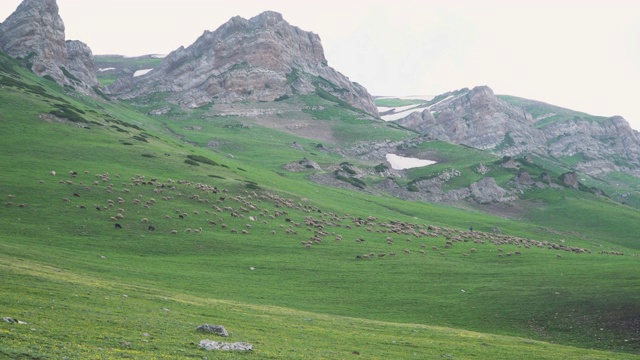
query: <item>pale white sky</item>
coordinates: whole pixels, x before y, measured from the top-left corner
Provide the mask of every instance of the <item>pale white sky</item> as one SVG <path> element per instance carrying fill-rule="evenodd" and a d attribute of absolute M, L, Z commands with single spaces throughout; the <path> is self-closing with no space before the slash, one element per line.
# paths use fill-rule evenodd
<path fill-rule="evenodd" d="M 497 94 L 508 94 L 542 101 L 580 111 L 602 116 L 621 115 L 636 129 L 640 129 L 640 103 L 636 88 L 640 81 L 640 1 L 626 0 L 432 0 L 193 0 L 57 0 L 65 24 L 67 39 L 81 40 L 89 45 L 95 54 L 121 54 L 125 55 L 166 54 L 179 47 L 191 45 L 205 30 L 214 30 L 236 14 L 248 19 L 265 10 L 279 11 L 289 23 L 320 35 L 329 65 L 366 87 L 372 95 L 434 95 L 464 87 L 487 85 Z M 5 20 L 17 7 L 21 0 L 1 0 L 0 19 Z"/>

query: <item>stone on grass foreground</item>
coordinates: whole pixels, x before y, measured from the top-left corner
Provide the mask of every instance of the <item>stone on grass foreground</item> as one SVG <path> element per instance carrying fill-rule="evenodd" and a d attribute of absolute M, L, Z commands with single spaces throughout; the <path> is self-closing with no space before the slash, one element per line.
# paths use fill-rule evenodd
<path fill-rule="evenodd" d="M 196 330 L 202 332 L 206 332 L 216 334 L 224 337 L 228 337 L 229 336 L 224 326 L 220 325 L 215 325 L 203 324 L 205 325 L 198 326 Z"/>
<path fill-rule="evenodd" d="M 244 342 L 226 343 L 222 342 L 218 342 L 206 339 L 205 340 L 201 340 L 198 346 L 207 350 L 213 350 L 236 351 L 252 351 L 253 349 L 252 344 Z"/>

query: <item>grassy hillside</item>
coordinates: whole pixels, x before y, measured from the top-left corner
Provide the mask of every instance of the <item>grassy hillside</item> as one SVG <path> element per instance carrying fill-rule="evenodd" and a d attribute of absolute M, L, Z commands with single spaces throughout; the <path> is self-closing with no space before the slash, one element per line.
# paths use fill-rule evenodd
<path fill-rule="evenodd" d="M 162 116 L 143 115 L 164 103 L 126 104 L 77 97 L 45 79 L 36 78 L 1 56 L 0 125 L 3 140 L 0 220 L 1 316 L 15 318 L 28 324 L 0 323 L 0 355 L 7 358 L 238 358 L 246 355 L 234 353 L 208 354 L 195 345 L 209 336 L 194 331 L 202 323 L 224 324 L 231 333 L 229 340 L 253 343 L 252 357 L 262 358 L 465 358 L 511 359 L 516 358 L 637 358 L 640 289 L 633 275 L 638 266 L 637 211 L 578 191 L 542 192 L 530 200 L 545 205 L 529 208 L 525 222 L 428 203 L 403 201 L 368 191 L 328 187 L 308 181 L 305 173 L 287 172 L 281 165 L 306 157 L 325 165 L 349 160 L 331 151 L 319 151 L 318 141 L 299 136 L 295 131 L 264 126 L 250 116 L 220 114 L 217 109 L 173 110 Z M 409 132 L 366 120 L 324 99 L 291 98 L 290 105 L 305 104 L 310 120 L 323 122 L 333 135 L 325 148 L 373 138 L 398 140 L 413 136 Z M 459 169 L 493 159 L 486 154 L 439 143 L 415 151 L 430 151 Z M 282 119 L 300 115 L 281 111 Z M 423 169 L 410 176 L 428 176 Z"/>

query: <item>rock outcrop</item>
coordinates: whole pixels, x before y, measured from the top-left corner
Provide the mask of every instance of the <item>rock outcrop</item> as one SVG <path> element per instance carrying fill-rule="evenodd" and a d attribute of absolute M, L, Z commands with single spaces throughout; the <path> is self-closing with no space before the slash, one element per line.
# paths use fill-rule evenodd
<path fill-rule="evenodd" d="M 318 35 L 290 25 L 279 13 L 268 11 L 248 20 L 240 17 L 234 17 L 214 31 L 207 31 L 187 48 L 181 47 L 168 55 L 159 66 L 147 74 L 139 77 L 119 80 L 110 87 L 111 93 L 123 98 L 133 98 L 152 93 L 168 93 L 169 99 L 187 107 L 197 107 L 210 103 L 230 103 L 244 101 L 272 101 L 296 94 L 320 93 L 326 96 L 334 97 L 377 117 L 378 112 L 370 95 L 365 88 L 329 67 Z"/>
<path fill-rule="evenodd" d="M 579 158 L 578 162 L 572 161 L 573 170 L 596 176 L 615 171 L 623 171 L 636 176 L 640 176 L 640 134 L 631 128 L 625 118 L 614 116 L 609 118 L 593 116 L 526 99 L 518 99 L 513 104 L 496 96 L 491 89 L 484 85 L 467 91 L 458 91 L 429 107 L 420 113 L 413 113 L 397 122 L 406 127 L 418 131 L 429 139 L 441 140 L 491 151 L 496 154 L 506 156 L 520 156 L 529 154 L 560 159 L 570 157 Z M 539 113 L 547 108 L 548 112 L 534 118 L 529 111 Z"/>
<path fill-rule="evenodd" d="M 71 86 L 85 93 L 92 93 L 91 87 L 98 85 L 93 65 L 92 54 L 88 46 L 78 41 L 65 41 L 65 26 L 59 14 L 59 9 L 55 0 L 24 0 L 18 7 L 0 26 L 0 49 L 12 57 L 24 60 L 33 72 L 40 76 L 49 76 L 60 84 Z"/>

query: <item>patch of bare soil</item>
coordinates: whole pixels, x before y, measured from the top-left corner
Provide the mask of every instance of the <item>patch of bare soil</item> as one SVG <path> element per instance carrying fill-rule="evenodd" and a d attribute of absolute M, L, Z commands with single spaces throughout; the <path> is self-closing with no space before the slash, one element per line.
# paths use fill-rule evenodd
<path fill-rule="evenodd" d="M 269 103 L 252 103 L 247 105 L 235 103 L 233 104 L 217 104 L 212 107 L 211 114 L 219 116 L 236 116 L 241 117 L 246 121 L 262 126 L 320 142 L 334 144 L 336 140 L 333 134 L 333 130 L 330 122 L 320 121 L 314 119 L 307 114 L 301 111 L 299 107 L 276 102 Z"/>

